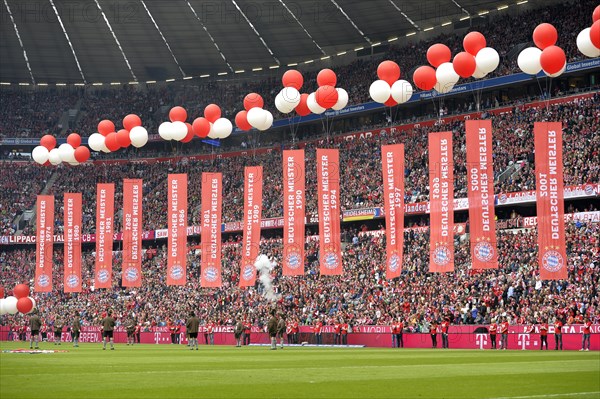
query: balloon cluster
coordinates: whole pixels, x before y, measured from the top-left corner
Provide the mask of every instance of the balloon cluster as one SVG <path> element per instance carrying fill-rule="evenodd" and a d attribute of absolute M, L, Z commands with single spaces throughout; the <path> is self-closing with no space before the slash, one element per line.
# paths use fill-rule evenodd
<path fill-rule="evenodd" d="M 600 57 L 600 5 L 598 5 L 593 12 L 592 17 L 593 25 L 581 31 L 577 37 L 577 46 L 580 52 L 586 56 L 591 58 Z"/>
<path fill-rule="evenodd" d="M 272 114 L 270 111 L 263 109 L 264 103 L 263 97 L 256 93 L 249 93 L 244 98 L 243 102 L 245 110 L 238 112 L 235 118 L 236 124 L 241 130 L 246 131 L 250 130 L 253 127 L 261 131 L 265 131 L 271 127 L 274 119 Z"/>
<path fill-rule="evenodd" d="M 32 159 L 39 164 L 44 165 L 58 165 L 64 162 L 73 165 L 78 165 L 88 160 L 90 156 L 90 152 L 88 148 L 81 145 L 81 138 L 79 134 L 75 133 L 71 133 L 67 139 L 67 143 L 63 143 L 57 148 L 55 148 L 57 143 L 55 138 L 51 135 L 44 135 L 40 140 L 40 145 L 35 147 L 32 151 Z"/>
<path fill-rule="evenodd" d="M 10 314 L 13 315 L 19 312 L 23 314 L 31 313 L 35 308 L 36 303 L 34 299 L 30 297 L 30 289 L 28 285 L 24 284 L 17 284 L 13 291 L 14 296 L 10 296 L 6 298 L 3 298 L 4 294 L 3 291 L 0 296 L 0 315 Z"/>
<path fill-rule="evenodd" d="M 377 69 L 377 73 L 379 80 L 374 81 L 369 88 L 369 92 L 372 99 L 376 102 L 384 104 L 387 106 L 393 106 L 407 102 L 411 97 L 413 93 L 413 87 L 407 80 L 399 80 L 401 73 L 400 68 L 397 63 L 387 60 L 380 63 Z"/>
<path fill-rule="evenodd" d="M 186 110 L 180 106 L 173 107 L 169 112 L 169 117 L 170 121 L 162 122 L 158 129 L 159 136 L 166 141 L 172 140 L 187 143 L 191 141 L 195 135 L 201 138 L 225 138 L 229 136 L 233 130 L 233 126 L 229 120 L 221 117 L 221 110 L 219 106 L 215 104 L 208 104 L 204 110 L 204 116 L 195 119 L 192 124 L 186 122 L 188 115 Z"/>
<path fill-rule="evenodd" d="M 451 51 L 446 45 L 438 43 L 431 46 L 427 52 L 427 59 L 432 67 L 422 66 L 416 69 L 413 75 L 413 80 L 416 86 L 423 90 L 429 90 L 434 89 L 441 94 L 450 92 L 461 77 L 466 78 L 472 77 L 480 80 L 498 67 L 500 60 L 499 55 L 495 49 L 488 47 L 485 37 L 479 32 L 474 31 L 467 34 L 463 40 L 463 47 L 465 51 L 458 53 L 451 62 Z"/>
<path fill-rule="evenodd" d="M 341 110 L 347 105 L 349 98 L 347 91 L 342 88 L 336 88 L 337 81 L 337 77 L 334 71 L 330 69 L 322 69 L 317 76 L 318 89 L 314 92 L 309 94 L 306 98 L 306 106 L 310 112 L 317 114 L 321 114 L 330 108 L 337 111 Z M 301 101 L 297 108 L 297 112 L 302 115 L 298 110 L 299 106 L 302 113 L 306 111 L 301 97 Z"/>
<path fill-rule="evenodd" d="M 141 119 L 138 115 L 130 114 L 123 118 L 122 124 L 124 128 L 117 131 L 114 123 L 109 120 L 103 120 L 98 123 L 98 132 L 91 135 L 88 140 L 88 144 L 93 151 L 109 153 L 131 146 L 138 148 L 143 147 L 148 141 L 148 132 L 142 125 Z"/>
<path fill-rule="evenodd" d="M 562 48 L 555 45 L 558 39 L 558 33 L 555 27 L 548 23 L 542 23 L 536 27 L 533 33 L 533 40 L 536 47 L 529 47 L 523 50 L 519 55 L 517 61 L 519 68 L 525 73 L 531 75 L 536 75 L 543 70 L 546 75 L 550 77 L 555 77 L 559 76 L 565 71 L 567 62 L 565 53 Z"/>

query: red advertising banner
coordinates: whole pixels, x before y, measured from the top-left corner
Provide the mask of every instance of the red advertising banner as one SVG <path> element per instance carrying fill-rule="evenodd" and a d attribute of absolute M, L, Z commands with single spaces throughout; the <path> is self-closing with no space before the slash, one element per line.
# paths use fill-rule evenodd
<path fill-rule="evenodd" d="M 430 272 L 452 272 L 454 268 L 453 209 L 453 167 L 452 132 L 429 133 L 429 155 L 430 219 Z"/>
<path fill-rule="evenodd" d="M 467 120 L 466 125 L 467 175 L 468 185 L 470 240 L 472 269 L 498 269 L 498 255 L 496 243 L 495 226 L 493 174 L 492 141 L 492 125 L 491 120 Z"/>
<path fill-rule="evenodd" d="M 243 232 L 242 249 L 242 257 L 239 283 L 240 287 L 253 287 L 256 279 L 256 269 L 254 265 L 260 251 L 260 244 L 262 205 L 263 166 L 257 166 L 255 167 L 245 167 L 244 202 Z"/>
<path fill-rule="evenodd" d="M 283 276 L 304 275 L 304 255 L 305 215 L 305 163 L 304 150 L 283 150 L 283 174 L 284 230 L 283 253 Z"/>
<path fill-rule="evenodd" d="M 64 196 L 64 260 L 64 292 L 82 292 L 81 275 L 81 265 L 82 261 L 81 248 L 82 220 L 82 193 L 65 193 Z"/>
<path fill-rule="evenodd" d="M 186 281 L 187 245 L 187 216 L 188 208 L 187 193 L 188 187 L 187 174 L 168 174 L 168 207 L 167 212 L 169 233 L 168 238 L 167 267 L 167 285 L 185 285 Z"/>
<path fill-rule="evenodd" d="M 123 228 L 122 281 L 123 287 L 137 287 L 141 286 L 142 239 L 142 189 L 143 191 L 142 179 L 124 179 L 123 184 L 123 220 L 122 224 Z"/>
<path fill-rule="evenodd" d="M 535 146 L 536 203 L 538 222 L 538 251 L 540 275 L 542 280 L 558 280 L 567 278 L 567 261 L 565 245 L 564 208 L 562 141 L 562 124 L 558 122 L 536 122 L 534 126 Z"/>
<path fill-rule="evenodd" d="M 96 208 L 96 242 L 95 275 L 94 285 L 96 289 L 100 288 L 111 289 L 112 279 L 112 255 L 114 224 L 114 200 L 115 188 L 113 183 L 102 183 L 97 185 Z"/>
<path fill-rule="evenodd" d="M 37 222 L 36 227 L 36 258 L 35 281 L 35 292 L 52 292 L 52 286 L 53 249 L 54 225 L 54 196 L 48 195 L 38 195 L 36 207 Z"/>
<path fill-rule="evenodd" d="M 386 270 L 386 278 L 391 279 L 400 276 L 402 267 L 403 254 L 404 222 L 404 144 L 382 145 L 382 164 L 384 195 L 384 204 L 386 224 L 386 251 L 387 255 Z"/>
<path fill-rule="evenodd" d="M 340 189 L 339 166 L 339 150 L 335 149 L 316 149 L 316 156 L 318 196 L 320 252 L 320 275 L 342 275 L 342 269 L 341 234 L 340 221 Z"/>
<path fill-rule="evenodd" d="M 221 287 L 222 283 L 221 268 L 221 215 L 222 209 L 222 173 L 206 173 L 202 173 L 201 202 L 201 217 L 202 223 L 201 246 L 201 287 Z"/>

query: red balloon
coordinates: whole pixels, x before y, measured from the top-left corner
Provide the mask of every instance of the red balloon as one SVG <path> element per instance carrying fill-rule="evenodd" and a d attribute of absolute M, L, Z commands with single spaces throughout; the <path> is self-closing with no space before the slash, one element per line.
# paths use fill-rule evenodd
<path fill-rule="evenodd" d="M 204 116 L 209 122 L 214 123 L 217 119 L 221 118 L 221 110 L 219 106 L 215 104 L 210 104 L 205 108 L 204 112 Z"/>
<path fill-rule="evenodd" d="M 596 22 L 600 20 L 600 5 L 594 9 L 592 17 L 593 22 Z"/>
<path fill-rule="evenodd" d="M 401 72 L 399 67 L 397 63 L 389 60 L 387 60 L 380 63 L 377 69 L 377 74 L 380 79 L 386 81 L 390 86 L 394 84 L 400 77 Z"/>
<path fill-rule="evenodd" d="M 392 107 L 398 105 L 398 104 L 391 95 L 390 98 L 383 104 L 389 107 Z"/>
<path fill-rule="evenodd" d="M 238 128 L 244 131 L 249 131 L 252 127 L 247 120 L 247 111 L 243 110 L 237 113 L 235 119 L 236 124 Z"/>
<path fill-rule="evenodd" d="M 322 107 L 327 109 L 333 107 L 337 103 L 339 95 L 335 87 L 329 85 L 325 85 L 319 87 L 316 92 L 315 97 L 316 102 Z"/>
<path fill-rule="evenodd" d="M 130 131 L 135 127 L 141 126 L 142 124 L 141 118 L 137 115 L 133 114 L 128 114 L 130 115 L 125 116 L 123 120 L 123 125 L 124 129 Z"/>
<path fill-rule="evenodd" d="M 453 62 L 453 67 L 456 73 L 463 78 L 467 78 L 473 75 L 477 67 L 475 57 L 471 54 L 467 52 L 460 52 L 454 57 Z"/>
<path fill-rule="evenodd" d="M 311 112 L 307 104 L 307 100 L 309 96 L 310 95 L 306 93 L 302 93 L 300 103 L 296 106 L 295 110 L 298 115 L 301 116 L 306 116 L 310 114 Z"/>
<path fill-rule="evenodd" d="M 56 147 L 56 139 L 51 135 L 48 134 L 43 136 L 40 140 L 40 145 L 48 149 L 49 151 Z"/>
<path fill-rule="evenodd" d="M 105 145 L 111 152 L 117 150 L 121 147 L 120 146 L 118 139 L 118 133 L 114 132 L 112 132 L 107 135 L 105 139 Z"/>
<path fill-rule="evenodd" d="M 117 139 L 119 146 L 125 148 L 132 144 L 130 139 L 129 132 L 129 131 L 125 129 L 122 129 L 117 132 Z"/>
<path fill-rule="evenodd" d="M 17 304 L 17 309 L 20 313 L 25 314 L 30 312 L 33 308 L 33 304 L 32 300 L 28 297 L 23 297 L 18 299 Z"/>
<path fill-rule="evenodd" d="M 591 40 L 595 47 L 600 49 L 600 19 L 595 21 L 592 25 L 590 32 L 590 36 Z"/>
<path fill-rule="evenodd" d="M 14 296 L 18 299 L 25 297 L 28 297 L 30 294 L 30 289 L 28 285 L 26 284 L 19 284 L 17 285 L 16 285 L 13 291 Z"/>
<path fill-rule="evenodd" d="M 543 23 L 538 25 L 535 29 L 533 33 L 533 40 L 536 46 L 542 50 L 548 47 L 556 44 L 558 38 L 558 34 L 556 28 L 552 25 L 548 23 Z"/>
<path fill-rule="evenodd" d="M 193 138 L 194 137 L 194 133 L 192 125 L 186 122 L 187 129 L 187 133 L 185 138 L 181 140 L 181 142 L 186 143 L 190 142 Z"/>
<path fill-rule="evenodd" d="M 437 81 L 436 74 L 435 70 L 428 66 L 422 66 L 417 68 L 413 74 L 413 80 L 416 86 L 422 90 L 426 90 L 425 91 L 433 89 Z"/>
<path fill-rule="evenodd" d="M 304 80 L 302 75 L 299 71 L 295 70 L 289 70 L 284 73 L 282 78 L 282 82 L 284 87 L 292 87 L 298 90 L 302 87 Z"/>
<path fill-rule="evenodd" d="M 566 63 L 566 56 L 564 52 L 561 47 L 555 46 L 549 46 L 543 50 L 540 59 L 540 63 L 544 71 L 548 74 L 553 74 L 559 72 Z"/>
<path fill-rule="evenodd" d="M 335 87 L 335 86 L 337 82 L 337 77 L 334 71 L 330 69 L 323 69 L 318 73 L 317 78 L 317 82 L 319 87 L 326 86 L 330 86 Z"/>
<path fill-rule="evenodd" d="M 263 108 L 264 104 L 264 100 L 263 99 L 259 94 L 255 93 L 250 93 L 245 96 L 245 97 L 243 101 L 244 107 L 246 111 L 248 111 L 253 108 L 257 107 L 259 108 Z M 206 117 L 206 112 L 205 115 Z M 210 121 L 213 122 L 215 121 Z"/>
<path fill-rule="evenodd" d="M 0 299 L 4 298 L 5 292 L 4 293 L 4 288 L 2 287 L 0 287 Z"/>
<path fill-rule="evenodd" d="M 439 43 L 430 46 L 427 52 L 427 60 L 432 66 L 436 68 L 443 63 L 450 61 L 451 57 L 451 51 L 446 45 Z"/>
<path fill-rule="evenodd" d="M 474 56 L 482 49 L 486 47 L 487 44 L 484 35 L 476 31 L 474 31 L 469 33 L 464 37 L 463 42 L 463 47 L 466 52 Z"/>
<path fill-rule="evenodd" d="M 67 143 L 71 145 L 74 148 L 76 148 L 80 146 L 81 144 L 81 138 L 79 134 L 75 133 L 71 133 L 67 138 Z"/>
<path fill-rule="evenodd" d="M 185 122 L 187 118 L 187 112 L 184 108 L 180 106 L 176 106 L 171 109 L 169 113 L 169 117 L 172 123 L 173 122 L 179 121 L 181 122 Z"/>
<path fill-rule="evenodd" d="M 90 150 L 85 146 L 80 146 L 75 149 L 75 151 L 74 155 L 77 162 L 82 163 L 87 161 L 90 157 Z"/>
<path fill-rule="evenodd" d="M 193 125 L 192 124 L 194 134 L 195 134 L 200 137 L 203 138 L 207 137 L 209 133 L 211 128 L 210 123 L 207 119 L 203 117 L 199 117 L 194 120 Z"/>
<path fill-rule="evenodd" d="M 101 135 L 106 136 L 116 130 L 113 122 L 109 120 L 102 120 L 98 125 L 98 131 Z"/>

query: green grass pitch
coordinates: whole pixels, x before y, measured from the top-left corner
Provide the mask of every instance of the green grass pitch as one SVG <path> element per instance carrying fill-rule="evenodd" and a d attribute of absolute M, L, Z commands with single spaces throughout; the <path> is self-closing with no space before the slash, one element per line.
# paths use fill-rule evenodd
<path fill-rule="evenodd" d="M 190 351 L 185 346 L 157 345 L 117 346 L 115 351 L 103 351 L 100 344 L 83 344 L 77 349 L 66 343 L 59 347 L 43 342 L 40 349 L 64 349 L 69 353 L 39 354 L 0 353 L 0 399 L 30 398 L 254 398 L 506 398 L 600 398 L 600 352 L 438 350 L 365 348 L 357 349 L 335 348 L 287 348 L 273 352 L 264 347 L 202 347 L 197 351 Z M 1 342 L 1 350 L 29 347 L 20 343 Z"/>

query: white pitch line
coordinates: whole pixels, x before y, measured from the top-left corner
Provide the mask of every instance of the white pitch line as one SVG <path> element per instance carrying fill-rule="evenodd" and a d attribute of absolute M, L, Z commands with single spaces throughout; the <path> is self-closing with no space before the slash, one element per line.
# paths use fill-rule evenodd
<path fill-rule="evenodd" d="M 594 391 L 592 392 L 580 392 L 570 393 L 548 394 L 534 395 L 520 396 L 500 397 L 492 398 L 488 399 L 521 399 L 540 398 L 563 397 L 568 397 L 588 395 L 600 394 L 600 391 Z"/>

